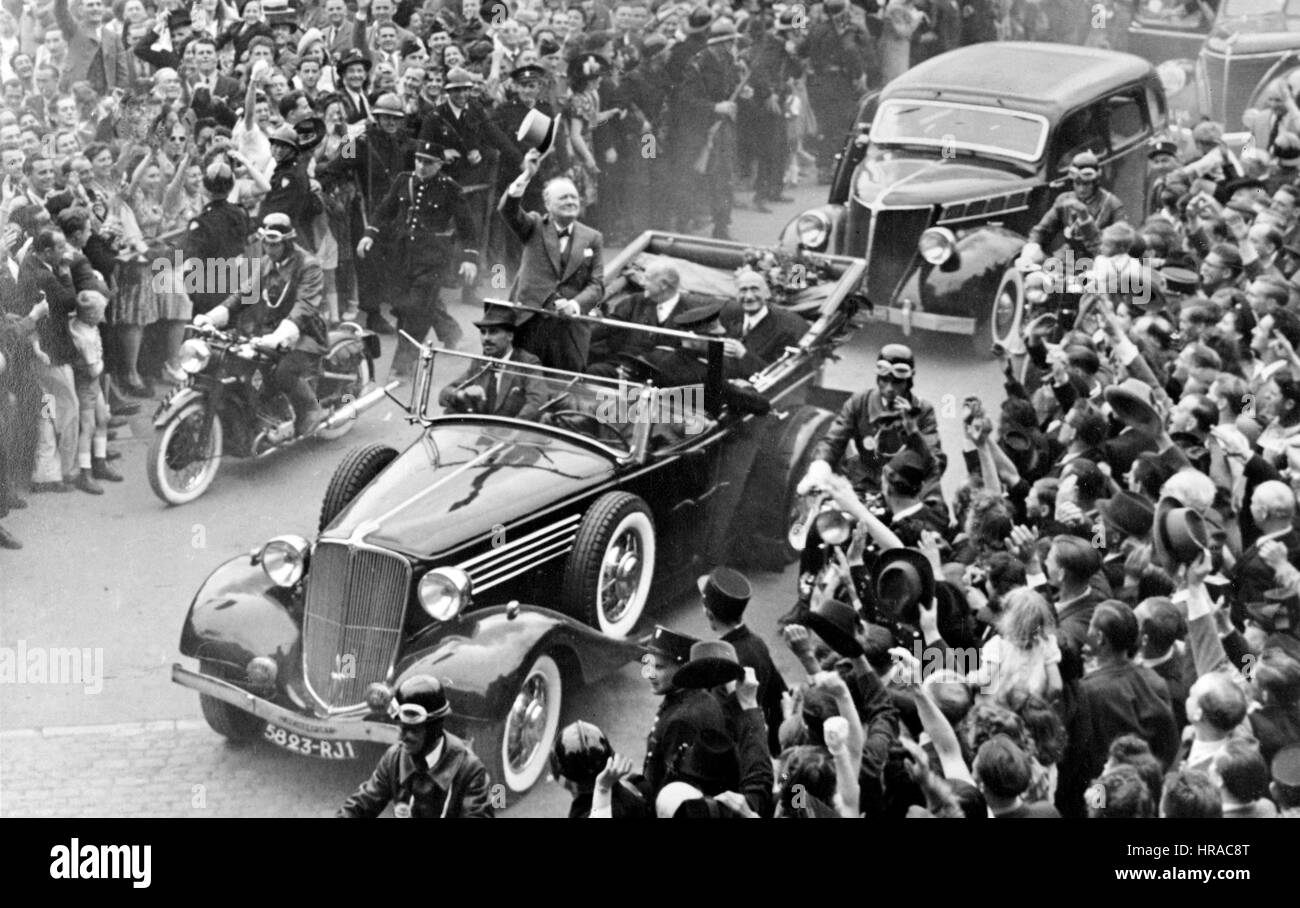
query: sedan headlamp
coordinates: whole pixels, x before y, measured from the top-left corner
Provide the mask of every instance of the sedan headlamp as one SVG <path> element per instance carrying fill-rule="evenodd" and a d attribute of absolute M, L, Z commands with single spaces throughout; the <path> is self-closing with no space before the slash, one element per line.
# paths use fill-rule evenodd
<path fill-rule="evenodd" d="M 186 373 L 191 375 L 201 372 L 209 363 L 211 356 L 210 348 L 203 340 L 196 338 L 190 338 L 183 343 L 179 351 L 178 358 L 180 368 Z"/>
<path fill-rule="evenodd" d="M 930 264 L 936 266 L 941 265 L 950 259 L 956 250 L 957 240 L 952 231 L 944 227 L 934 227 L 926 230 L 922 233 L 918 243 L 918 250 L 923 259 Z"/>
<path fill-rule="evenodd" d="M 273 538 L 262 547 L 259 558 L 264 573 L 271 582 L 280 587 L 291 587 L 300 581 L 305 571 L 310 545 L 305 538 L 295 535 L 284 535 Z"/>
<path fill-rule="evenodd" d="M 830 229 L 830 222 L 826 215 L 818 211 L 810 211 L 800 215 L 796 223 L 796 232 L 800 245 L 806 248 L 816 250 L 821 249 L 828 240 Z"/>
<path fill-rule="evenodd" d="M 452 566 L 430 570 L 421 580 L 418 587 L 418 597 L 421 605 L 430 616 L 439 621 L 449 621 L 455 618 L 469 602 L 472 591 L 472 580 L 464 570 Z"/>
<path fill-rule="evenodd" d="M 1176 60 L 1167 60 L 1157 66 L 1156 70 L 1167 97 L 1175 96 L 1184 89 L 1188 83 L 1189 75 L 1186 64 L 1182 61 Z"/>

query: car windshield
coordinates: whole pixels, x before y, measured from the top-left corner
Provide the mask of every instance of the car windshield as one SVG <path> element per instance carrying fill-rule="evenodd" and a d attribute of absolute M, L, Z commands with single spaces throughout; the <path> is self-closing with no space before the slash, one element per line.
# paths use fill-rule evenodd
<path fill-rule="evenodd" d="M 934 147 L 946 155 L 962 151 L 1006 157 L 1032 163 L 1041 157 L 1046 140 L 1048 123 L 1045 118 L 1036 114 L 971 105 L 911 100 L 891 100 L 883 103 L 874 120 L 870 135 L 871 142 L 878 146 L 896 145 Z"/>
<path fill-rule="evenodd" d="M 1142 24 L 1162 28 L 1196 30 L 1204 28 L 1207 22 L 1199 4 L 1194 0 L 1142 0 L 1137 7 L 1136 20 Z"/>
<path fill-rule="evenodd" d="M 1217 18 L 1215 33 L 1221 37 L 1237 33 L 1259 33 L 1300 31 L 1300 0 L 1225 0 Z"/>
<path fill-rule="evenodd" d="M 598 377 L 519 363 L 517 352 L 508 360 L 438 349 L 434 356 L 432 379 L 423 412 L 427 415 L 480 414 L 507 417 L 582 435 L 618 452 L 630 452 L 662 439 L 694 434 L 704 422 L 703 385 L 659 389 L 627 379 Z"/>

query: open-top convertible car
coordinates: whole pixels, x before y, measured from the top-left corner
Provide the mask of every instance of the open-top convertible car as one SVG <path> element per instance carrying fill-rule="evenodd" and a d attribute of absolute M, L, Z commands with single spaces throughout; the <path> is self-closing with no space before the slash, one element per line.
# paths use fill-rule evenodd
<path fill-rule="evenodd" d="M 807 330 L 798 341 L 748 380 L 724 379 L 722 342 L 671 330 L 624 324 L 621 329 L 700 349 L 699 381 L 675 386 L 623 375 L 611 379 L 423 348 L 406 412 L 421 434 L 404 452 L 377 444 L 356 449 L 338 467 L 325 494 L 315 540 L 284 534 L 217 568 L 193 599 L 180 642 L 181 654 L 199 660 L 198 672 L 174 665 L 173 680 L 198 691 L 204 716 L 215 730 L 231 739 L 258 737 L 318 757 L 352 757 L 352 741 L 392 742 L 397 733 L 386 712 L 394 686 L 411 673 L 433 673 L 446 687 L 458 730 L 471 739 L 496 781 L 518 794 L 540 778 L 559 723 L 563 686 L 599 678 L 637 655 L 629 637 L 642 623 L 648 603 L 674 597 L 713 565 L 724 562 L 779 567 L 795 557 L 787 532 L 797 505 L 795 486 L 844 393 L 818 388 L 820 367 L 853 327 L 863 260 L 811 254 L 797 262 L 767 263 L 787 277 L 780 303 L 805 319 Z M 607 265 L 607 313 L 650 263 L 671 262 L 694 297 L 732 297 L 735 269 L 754 255 L 738 244 L 648 232 Z M 501 372 L 500 393 L 521 395 L 519 416 L 436 413 L 435 364 L 453 365 L 439 370 L 442 386 L 465 387 L 489 369 Z"/>
<path fill-rule="evenodd" d="M 1135 56 L 1105 50 L 1044 43 L 990 42 L 954 50 L 917 65 L 865 99 L 838 162 L 826 204 L 802 213 L 783 231 L 782 246 L 792 249 L 862 256 L 870 262 L 862 290 L 880 319 L 906 326 L 973 336 L 975 349 L 984 353 L 1018 333 L 1024 304 L 1023 277 L 1013 265 L 1029 232 L 1068 184 L 1068 167 L 1074 155 L 1088 149 L 1101 159 L 1102 183 L 1126 201 L 1132 218 L 1142 216 L 1148 189 L 1147 142 L 1166 126 L 1165 96 L 1154 65 Z"/>

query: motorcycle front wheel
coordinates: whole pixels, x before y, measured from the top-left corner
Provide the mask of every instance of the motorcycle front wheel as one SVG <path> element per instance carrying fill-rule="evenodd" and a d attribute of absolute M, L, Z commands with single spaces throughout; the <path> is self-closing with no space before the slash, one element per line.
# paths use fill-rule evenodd
<path fill-rule="evenodd" d="M 155 494 L 169 505 L 180 505 L 195 500 L 207 490 L 217 474 L 222 458 L 223 428 L 220 416 L 213 416 L 206 446 L 202 444 L 204 425 L 208 418 L 207 403 L 203 400 L 196 400 L 184 406 L 157 431 L 148 451 L 147 466 L 150 485 Z"/>

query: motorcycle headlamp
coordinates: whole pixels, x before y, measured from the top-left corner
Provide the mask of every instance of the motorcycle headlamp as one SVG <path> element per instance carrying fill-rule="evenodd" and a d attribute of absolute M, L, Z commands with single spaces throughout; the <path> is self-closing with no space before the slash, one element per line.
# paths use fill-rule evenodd
<path fill-rule="evenodd" d="M 183 343 L 178 354 L 179 365 L 183 372 L 193 375 L 200 372 L 209 364 L 211 357 L 211 350 L 205 342 L 196 338 L 190 338 Z"/>
<path fill-rule="evenodd" d="M 448 567 L 431 570 L 421 579 L 418 589 L 418 597 L 421 605 L 430 616 L 439 621 L 449 621 L 456 617 L 469 602 L 472 590 L 472 581 L 466 572 L 458 568 Z"/>
<path fill-rule="evenodd" d="M 277 536 L 266 543 L 262 548 L 259 559 L 264 573 L 271 582 L 280 587 L 290 587 L 297 583 L 305 572 L 307 557 L 310 547 L 308 541 L 301 536 L 291 535 Z"/>

